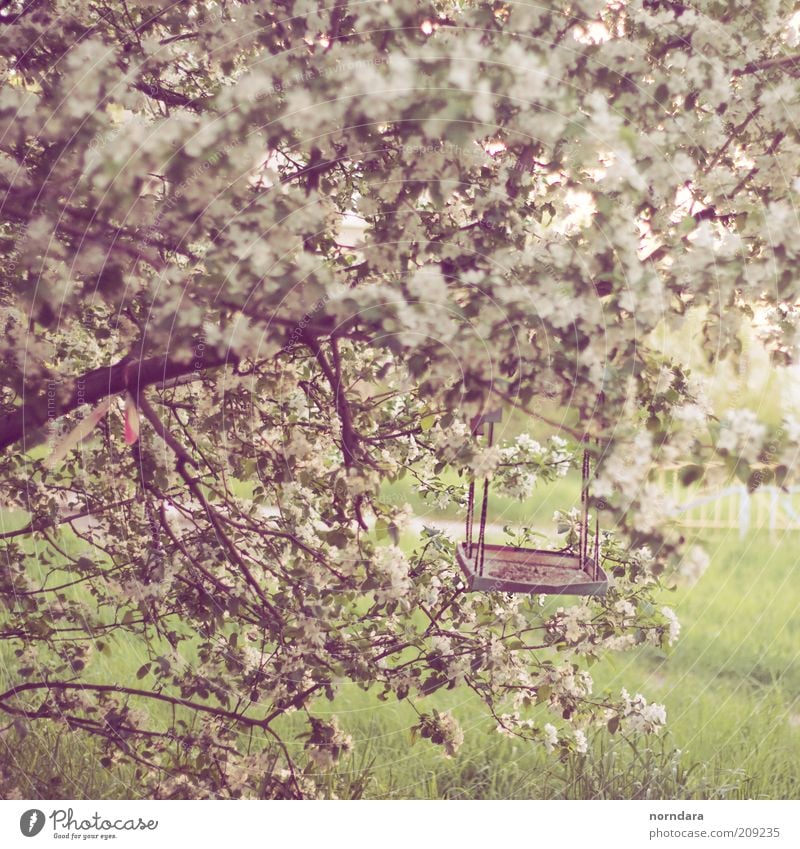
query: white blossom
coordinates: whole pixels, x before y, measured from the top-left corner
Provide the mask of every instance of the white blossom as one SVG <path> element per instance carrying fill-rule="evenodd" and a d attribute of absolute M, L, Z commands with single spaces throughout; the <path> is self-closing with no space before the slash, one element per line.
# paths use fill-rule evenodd
<path fill-rule="evenodd" d="M 716 443 L 717 449 L 728 453 L 736 457 L 740 457 L 750 464 L 756 462 L 762 449 L 766 432 L 766 426 L 759 421 L 755 413 L 747 408 L 727 411 L 721 419 L 719 436 Z"/>
<path fill-rule="evenodd" d="M 621 698 L 623 703 L 622 720 L 624 727 L 634 733 L 649 734 L 659 732 L 666 723 L 666 710 L 663 705 L 655 703 L 648 703 L 644 696 L 638 693 L 632 698 L 624 687 L 621 692 Z"/>
<path fill-rule="evenodd" d="M 681 626 L 677 616 L 671 608 L 665 606 L 661 608 L 661 613 L 667 621 L 667 642 L 671 647 L 677 640 L 681 630 Z"/>
<path fill-rule="evenodd" d="M 548 723 L 543 726 L 544 737 L 543 740 L 547 753 L 552 752 L 559 742 L 557 730 L 552 724 Z"/>

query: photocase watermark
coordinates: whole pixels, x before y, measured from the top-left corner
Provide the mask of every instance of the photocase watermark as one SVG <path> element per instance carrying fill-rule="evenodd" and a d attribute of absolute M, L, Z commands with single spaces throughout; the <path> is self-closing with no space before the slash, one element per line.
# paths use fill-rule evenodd
<path fill-rule="evenodd" d="M 244 143 L 245 139 L 237 137 L 229 140 L 215 148 L 213 152 L 191 170 L 189 174 L 161 201 L 158 212 L 150 225 L 142 232 L 141 236 L 143 243 L 152 246 L 160 247 L 163 243 L 156 237 L 161 235 L 159 227 L 166 213 L 171 211 L 176 207 L 186 191 L 205 173 L 218 164 L 222 158 Z"/>
<path fill-rule="evenodd" d="M 330 65 L 312 69 L 300 73 L 298 72 L 279 80 L 274 80 L 272 86 L 257 92 L 250 98 L 254 103 L 272 96 L 278 96 L 290 88 L 305 85 L 329 77 L 340 77 L 366 67 L 388 65 L 392 62 L 392 57 L 377 54 L 370 58 L 346 61 L 340 60 Z"/>
<path fill-rule="evenodd" d="M 46 412 L 46 428 L 49 438 L 56 439 L 64 435 L 70 428 L 70 424 L 64 420 L 62 406 L 64 399 L 62 395 L 65 388 L 65 383 L 60 377 L 54 376 L 47 380 L 45 390 Z M 74 383 L 73 394 L 76 408 L 88 403 L 86 396 L 86 380 L 80 376 Z"/>
<path fill-rule="evenodd" d="M 30 809 L 21 814 L 19 826 L 21 833 L 27 837 L 34 837 L 40 834 L 50 819 L 50 831 L 54 839 L 99 839 L 104 840 L 115 839 L 120 832 L 145 831 L 155 831 L 159 825 L 159 820 L 128 817 L 106 818 L 96 811 L 89 817 L 78 818 L 72 808 L 55 808 L 46 816 L 41 809 Z"/>
<path fill-rule="evenodd" d="M 464 146 L 453 143 L 446 140 L 433 140 L 426 143 L 401 144 L 397 149 L 401 155 L 410 160 L 422 156 L 439 153 L 453 160 L 463 160 L 484 161 L 491 158 L 490 154 L 477 142 Z"/>
<path fill-rule="evenodd" d="M 29 224 L 20 225 L 19 231 L 15 236 L 13 249 L 5 260 L 5 273 L 9 276 L 13 276 L 16 270 L 22 249 L 29 237 Z"/>
<path fill-rule="evenodd" d="M 27 837 L 33 837 L 39 834 L 42 830 L 45 824 L 46 819 L 44 813 L 38 809 L 31 809 L 24 812 L 20 818 L 20 830 L 23 835 Z"/>
<path fill-rule="evenodd" d="M 306 329 L 313 319 L 315 315 L 321 311 L 330 300 L 329 296 L 326 295 L 319 298 L 310 311 L 306 313 L 293 329 L 287 341 L 281 350 L 281 353 L 291 353 L 296 346 L 298 341 L 303 335 Z"/>
<path fill-rule="evenodd" d="M 201 379 L 205 371 L 204 362 L 206 347 L 206 338 L 204 333 L 201 333 L 195 341 L 192 350 L 193 355 L 192 368 L 192 377 Z"/>
<path fill-rule="evenodd" d="M 46 385 L 46 407 L 48 424 L 52 427 L 58 417 L 58 398 L 60 381 L 56 379 L 49 379 Z"/>

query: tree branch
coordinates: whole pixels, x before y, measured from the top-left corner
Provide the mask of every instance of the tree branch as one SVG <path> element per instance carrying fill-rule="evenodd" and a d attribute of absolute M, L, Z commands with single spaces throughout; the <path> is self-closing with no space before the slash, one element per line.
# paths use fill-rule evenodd
<path fill-rule="evenodd" d="M 137 396 L 136 400 L 140 410 L 153 427 L 156 432 L 175 455 L 179 462 L 195 467 L 197 465 L 195 461 L 185 448 L 181 445 L 165 424 L 154 411 L 144 394 L 142 393 Z"/>
<path fill-rule="evenodd" d="M 341 424 L 342 452 L 345 466 L 349 468 L 359 460 L 359 436 L 354 428 L 351 409 L 343 389 L 339 360 L 338 349 L 333 339 L 331 343 L 336 368 L 332 367 L 325 355 L 317 338 L 305 327 L 301 335 L 306 345 L 313 353 L 333 393 L 335 406 Z"/>
<path fill-rule="evenodd" d="M 734 72 L 734 76 L 739 76 L 752 73 L 763 70 L 795 66 L 800 67 L 800 54 L 792 54 L 786 56 L 778 57 L 774 57 L 750 63 L 743 68 Z"/>
<path fill-rule="evenodd" d="M 74 690 L 135 696 L 159 701 L 178 706 L 182 706 L 194 711 L 205 713 L 251 727 L 266 728 L 272 717 L 259 720 L 226 710 L 153 691 L 124 687 L 118 684 L 110 685 L 89 684 L 89 683 L 51 681 L 49 682 L 32 682 L 16 685 L 0 695 L 0 710 L 15 715 L 36 715 L 35 711 L 28 711 L 3 704 L 9 699 L 24 692 L 40 690 L 54 690 L 61 691 Z"/>
<path fill-rule="evenodd" d="M 147 82 L 141 81 L 134 84 L 134 88 L 149 97 L 164 103 L 168 106 L 182 107 L 197 110 L 199 106 L 205 98 L 203 97 L 193 99 L 177 91 L 169 90 L 154 82 Z"/>
<path fill-rule="evenodd" d="M 205 354 L 201 360 L 190 355 L 185 358 L 162 356 L 136 360 L 125 357 L 113 365 L 97 369 L 75 378 L 68 379 L 69 389 L 67 400 L 62 402 L 58 397 L 48 397 L 48 387 L 41 387 L 43 392 L 13 411 L 0 417 L 0 449 L 4 449 L 25 438 L 23 449 L 27 449 L 43 441 L 42 434 L 33 433 L 47 423 L 86 404 L 93 404 L 108 396 L 128 389 L 137 396 L 144 387 L 217 367 L 238 363 L 238 357 L 230 351 L 223 355 Z M 49 384 L 57 384 L 61 381 L 56 377 Z"/>
<path fill-rule="evenodd" d="M 82 518 L 96 516 L 104 512 L 121 506 L 125 506 L 136 499 L 128 498 L 97 507 L 88 508 L 80 512 L 56 520 L 34 519 L 23 527 L 17 530 L 0 533 L 0 540 L 8 539 L 41 531 L 54 527 L 69 523 Z"/>

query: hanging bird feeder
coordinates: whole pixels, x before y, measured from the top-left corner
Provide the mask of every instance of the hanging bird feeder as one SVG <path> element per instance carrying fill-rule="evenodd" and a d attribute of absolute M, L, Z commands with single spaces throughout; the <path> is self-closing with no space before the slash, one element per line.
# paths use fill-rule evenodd
<path fill-rule="evenodd" d="M 484 478 L 482 485 L 482 501 L 476 542 L 474 536 L 476 502 L 474 481 L 470 483 L 466 527 L 466 540 L 458 544 L 456 552 L 458 562 L 467 579 L 468 590 L 539 594 L 604 595 L 608 586 L 608 577 L 600 565 L 599 524 L 595 525 L 594 544 L 591 558 L 589 554 L 588 519 L 590 469 L 589 451 L 584 450 L 582 467 L 581 510 L 578 552 L 568 550 L 545 550 L 489 544 L 485 539 L 489 491 L 489 478 Z M 487 444 L 492 446 L 494 425 L 502 419 L 499 411 L 492 411 L 477 418 L 473 423 L 473 435 L 483 435 L 487 429 Z"/>

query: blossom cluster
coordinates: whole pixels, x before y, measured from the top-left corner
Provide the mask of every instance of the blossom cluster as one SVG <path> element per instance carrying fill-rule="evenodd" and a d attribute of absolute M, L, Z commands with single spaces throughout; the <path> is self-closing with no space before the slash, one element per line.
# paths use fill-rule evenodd
<path fill-rule="evenodd" d="M 611 717 L 619 716 L 622 728 L 635 733 L 651 734 L 657 733 L 665 726 L 667 718 L 665 706 L 657 703 L 648 703 L 645 697 L 640 694 L 631 697 L 627 690 L 623 688 L 621 692 L 622 707 L 621 714 L 613 713 Z"/>
<path fill-rule="evenodd" d="M 529 498 L 538 482 L 547 482 L 566 475 L 573 464 L 574 454 L 569 448 L 566 440 L 557 435 L 551 435 L 544 445 L 525 432 L 516 437 L 512 443 L 501 448 L 499 452 L 497 478 L 497 488 L 500 493 L 521 500 Z"/>

